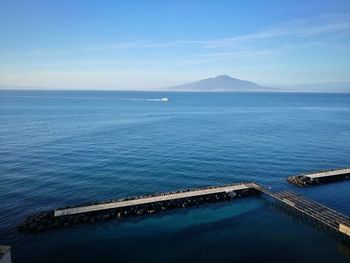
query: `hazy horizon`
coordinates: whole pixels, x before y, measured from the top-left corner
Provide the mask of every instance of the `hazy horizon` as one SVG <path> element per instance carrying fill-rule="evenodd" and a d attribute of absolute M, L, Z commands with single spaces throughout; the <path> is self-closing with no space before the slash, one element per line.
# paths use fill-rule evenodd
<path fill-rule="evenodd" d="M 196 82 L 200 82 L 207 79 L 201 79 L 203 80 L 196 80 L 190 81 L 186 83 L 179 83 L 176 85 L 166 87 L 150 88 L 138 88 L 130 89 L 114 87 L 109 88 L 99 87 L 84 88 L 84 87 L 77 88 L 73 87 L 60 87 L 26 86 L 4 85 L 0 85 L 0 90 L 43 90 L 47 91 L 51 90 L 56 91 L 70 91 L 68 90 L 77 91 L 136 91 L 165 92 L 178 91 L 189 92 L 193 91 L 198 92 L 243 92 L 245 91 L 224 90 L 223 91 L 219 85 L 217 90 L 196 90 L 186 89 L 180 90 L 175 88 L 178 86 L 185 86 Z M 321 92 L 330 93 L 350 93 L 350 82 L 325 82 L 323 83 L 310 83 L 290 85 L 266 84 L 260 85 L 260 83 L 254 83 L 264 88 L 271 88 L 271 90 L 265 90 L 263 89 L 259 92 L 296 92 L 317 93 Z M 216 76 L 208 78 L 208 79 L 218 77 Z M 247 79 L 242 81 L 248 81 Z"/>
<path fill-rule="evenodd" d="M 350 1 L 299 1 L 281 2 L 277 1 L 261 2 L 256 0 L 242 2 L 222 1 L 218 4 L 210 1 L 176 1 L 169 3 L 158 1 L 117 2 L 71 1 L 48 2 L 44 1 L 2 1 L 0 5 L 0 32 L 2 39 L 0 46 L 0 86 L 35 87 L 45 89 L 153 90 L 208 78 L 223 74 L 267 86 L 279 86 L 321 83 L 350 83 Z"/>

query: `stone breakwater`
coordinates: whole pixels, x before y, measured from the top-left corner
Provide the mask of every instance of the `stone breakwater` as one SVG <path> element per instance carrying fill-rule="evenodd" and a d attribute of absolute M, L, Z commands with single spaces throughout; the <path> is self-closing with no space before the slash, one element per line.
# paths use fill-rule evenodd
<path fill-rule="evenodd" d="M 345 168 L 347 169 L 338 169 L 332 170 L 322 171 L 306 174 L 304 174 L 288 177 L 287 180 L 289 183 L 297 185 L 302 187 L 316 185 L 339 181 L 345 180 L 349 180 L 350 178 L 350 168 Z"/>
<path fill-rule="evenodd" d="M 147 215 L 173 209 L 190 207 L 205 204 L 230 200 L 239 198 L 259 195 L 261 192 L 255 188 L 253 184 L 247 184 L 239 184 L 216 187 L 199 188 L 180 191 L 156 194 L 148 196 L 134 197 L 115 200 L 110 200 L 103 202 L 96 202 L 61 208 L 54 210 L 45 211 L 34 214 L 26 218 L 19 226 L 19 230 L 23 232 L 36 233 L 45 231 L 51 229 L 56 229 L 64 227 L 69 227 L 80 224 L 88 224 L 108 221 L 111 220 L 121 220 L 129 217 Z M 60 211 L 70 212 L 68 214 L 58 213 Z M 125 203 L 132 200 L 134 204 Z M 92 207 L 94 210 L 88 209 Z"/>

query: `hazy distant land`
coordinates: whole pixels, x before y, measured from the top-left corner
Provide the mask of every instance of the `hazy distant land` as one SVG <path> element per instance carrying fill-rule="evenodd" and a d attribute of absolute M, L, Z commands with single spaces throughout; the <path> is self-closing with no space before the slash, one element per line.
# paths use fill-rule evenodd
<path fill-rule="evenodd" d="M 211 78 L 201 80 L 180 85 L 173 86 L 165 88 L 165 90 L 174 91 L 209 91 L 213 92 L 217 91 L 236 92 L 329 92 L 350 93 L 350 83 L 333 82 L 325 83 L 306 84 L 294 85 L 288 85 L 282 86 L 274 85 L 270 87 L 260 85 L 251 81 L 243 80 L 231 77 L 227 75 L 218 75 L 217 77 Z"/>
<path fill-rule="evenodd" d="M 291 85 L 279 86 L 279 87 L 282 91 L 297 92 L 305 92 L 336 93 L 350 93 L 350 83 L 348 82 L 328 82 L 326 83 L 317 83 L 307 84 Z"/>
<path fill-rule="evenodd" d="M 166 88 L 167 90 L 182 91 L 220 91 L 243 92 L 250 92 L 271 91 L 279 91 L 278 89 L 274 88 L 265 87 L 250 81 L 242 80 L 235 78 L 233 78 L 227 75 L 220 75 L 215 77 L 201 80 L 194 82 L 184 84 L 170 87 Z"/>
<path fill-rule="evenodd" d="M 138 91 L 181 91 L 188 92 L 186 91 L 195 92 L 302 92 L 311 93 L 309 92 L 318 93 L 350 93 L 350 82 L 337 82 L 317 83 L 309 84 L 287 85 L 261 85 L 251 81 L 243 80 L 226 75 L 218 75 L 218 76 L 178 85 L 163 88 L 145 89 L 141 89 Z M 66 87 L 58 88 L 43 87 L 27 86 L 5 85 L 0 85 L 0 90 L 75 90 L 74 88 L 64 88 Z M 131 91 L 121 88 L 123 87 L 107 88 L 106 90 L 110 90 Z M 98 90 L 104 90 L 102 86 Z M 80 88 L 76 90 L 83 90 L 85 89 Z M 90 88 L 86 90 L 96 90 Z"/>

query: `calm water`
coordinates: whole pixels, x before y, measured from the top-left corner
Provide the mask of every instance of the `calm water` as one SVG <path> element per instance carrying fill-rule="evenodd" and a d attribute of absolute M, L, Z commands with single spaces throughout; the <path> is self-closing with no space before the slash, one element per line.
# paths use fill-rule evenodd
<path fill-rule="evenodd" d="M 350 248 L 340 242 L 338 238 L 272 208 L 266 199 L 250 198 L 237 201 L 168 212 L 149 217 L 128 220 L 121 223 L 113 222 L 48 232 L 36 236 L 17 233 L 16 226 L 24 216 L 33 212 L 76 203 L 201 186 L 246 181 L 255 181 L 276 191 L 288 188 L 350 215 L 350 182 L 345 182 L 305 189 L 300 189 L 286 184 L 284 177 L 307 171 L 350 166 L 350 94 L 289 94 L 189 93 L 126 92 L 30 91 L 0 91 L 0 243 L 12 245 L 13 261 L 17 263 L 24 262 L 94 262 L 98 261 L 145 262 L 350 262 Z M 169 96 L 169 103 L 152 100 Z"/>

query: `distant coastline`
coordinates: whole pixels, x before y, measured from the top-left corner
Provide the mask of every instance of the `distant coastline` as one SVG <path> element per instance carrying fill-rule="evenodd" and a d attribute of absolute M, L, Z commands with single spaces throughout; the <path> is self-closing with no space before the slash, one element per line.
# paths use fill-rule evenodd
<path fill-rule="evenodd" d="M 225 75 L 219 75 L 215 77 L 204 79 L 188 83 L 173 86 L 147 89 L 126 89 L 114 87 L 106 88 L 88 88 L 90 89 L 70 87 L 65 88 L 57 87 L 32 86 L 8 85 L 4 84 L 0 85 L 0 90 L 39 91 L 109 91 L 132 92 L 216 92 L 223 93 L 221 92 L 244 93 L 255 93 L 259 92 L 266 93 L 350 93 L 350 82 L 332 82 L 308 84 L 286 85 L 261 85 L 247 80 L 243 80 Z"/>

